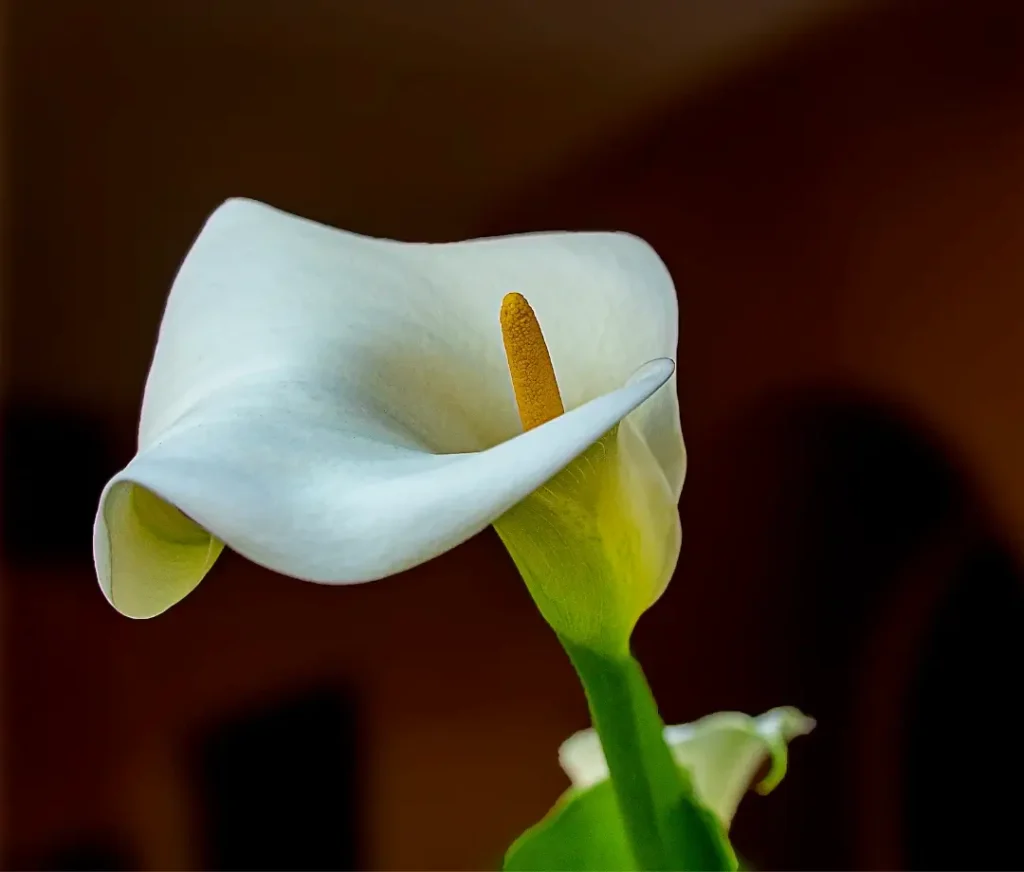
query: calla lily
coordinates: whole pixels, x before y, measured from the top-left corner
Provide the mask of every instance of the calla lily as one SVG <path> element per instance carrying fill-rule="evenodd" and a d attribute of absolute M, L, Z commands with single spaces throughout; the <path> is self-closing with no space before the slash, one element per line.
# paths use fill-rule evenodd
<path fill-rule="evenodd" d="M 616 233 L 547 233 L 434 245 L 375 240 L 323 226 L 252 201 L 231 199 L 209 218 L 182 265 L 167 303 L 145 391 L 136 457 L 105 486 L 94 526 L 94 557 L 101 589 L 116 609 L 134 618 L 156 616 L 190 592 L 212 566 L 224 544 L 255 562 L 295 578 L 328 583 L 361 583 L 393 574 L 439 555 L 495 522 L 547 619 L 568 638 L 596 644 L 621 636 L 665 588 L 680 547 L 677 504 L 686 465 L 673 378 L 678 320 L 674 287 L 663 264 L 646 242 Z M 503 300 L 514 291 L 529 300 L 543 329 L 564 412 L 524 429 L 498 322 Z"/>
<path fill-rule="evenodd" d="M 696 796 L 717 815 L 727 831 L 740 801 L 750 788 L 765 762 L 770 761 L 769 772 L 753 788 L 762 795 L 770 792 L 783 778 L 787 770 L 788 742 L 799 736 L 808 734 L 815 726 L 815 721 L 792 707 L 779 707 L 756 717 L 737 712 L 716 713 L 689 724 L 664 727 L 664 737 L 677 763 L 689 772 Z M 577 733 L 564 742 L 559 751 L 560 763 L 576 789 L 588 788 L 608 778 L 608 769 L 598 736 L 592 728 Z"/>

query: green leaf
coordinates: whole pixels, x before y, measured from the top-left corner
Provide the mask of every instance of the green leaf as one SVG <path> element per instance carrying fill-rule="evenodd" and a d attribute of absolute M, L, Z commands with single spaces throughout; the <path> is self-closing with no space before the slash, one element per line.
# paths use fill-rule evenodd
<path fill-rule="evenodd" d="M 503 867 L 508 872 L 585 872 L 589 870 L 606 870 L 610 872 L 637 869 L 624 829 L 611 782 L 605 781 L 585 790 L 569 790 L 558 802 L 548 815 L 518 838 L 508 850 Z"/>
<path fill-rule="evenodd" d="M 611 782 L 606 780 L 586 789 L 569 789 L 546 816 L 517 839 L 506 853 L 503 869 L 508 872 L 630 872 L 639 868 L 632 852 Z M 697 834 L 693 841 L 701 841 L 705 836 Z"/>

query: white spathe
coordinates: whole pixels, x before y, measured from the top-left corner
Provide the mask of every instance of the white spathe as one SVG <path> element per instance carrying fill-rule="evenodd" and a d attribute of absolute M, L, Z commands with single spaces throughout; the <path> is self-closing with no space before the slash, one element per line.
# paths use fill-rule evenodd
<path fill-rule="evenodd" d="M 183 263 L 169 296 L 145 392 L 137 455 L 103 490 L 94 528 L 94 556 L 101 588 L 116 609 L 135 618 L 162 613 L 196 586 L 226 544 L 244 556 L 281 573 L 316 582 L 351 583 L 381 578 L 430 559 L 478 532 L 557 473 L 619 421 L 645 442 L 676 499 L 682 487 L 685 462 L 673 373 L 677 339 L 677 304 L 671 277 L 649 244 L 621 233 L 545 233 L 445 244 L 414 244 L 368 238 L 324 226 L 249 200 L 229 200 L 210 217 Z M 511 290 L 527 296 L 544 329 L 567 414 L 522 434 L 503 351 L 499 322 L 500 301 Z"/>
<path fill-rule="evenodd" d="M 721 712 L 707 716 L 693 723 L 665 727 L 665 739 L 678 764 L 689 771 L 697 797 L 717 815 L 727 830 L 742 798 L 753 785 L 759 793 L 768 793 L 785 776 L 789 741 L 813 731 L 815 721 L 793 707 L 778 707 L 756 717 L 737 712 Z M 575 788 L 584 789 L 609 778 L 608 768 L 598 736 L 592 728 L 576 733 L 564 742 L 559 751 L 560 762 Z M 766 761 L 770 761 L 770 770 L 757 785 L 752 784 Z"/>

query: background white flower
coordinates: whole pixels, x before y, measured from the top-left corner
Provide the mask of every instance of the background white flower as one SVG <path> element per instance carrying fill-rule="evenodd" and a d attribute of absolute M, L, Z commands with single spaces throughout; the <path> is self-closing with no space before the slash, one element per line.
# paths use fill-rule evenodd
<path fill-rule="evenodd" d="M 752 785 L 759 793 L 768 793 L 784 776 L 787 768 L 788 742 L 813 730 L 816 722 L 793 707 L 779 707 L 756 717 L 737 712 L 721 712 L 707 716 L 693 723 L 665 727 L 665 738 L 678 764 L 690 773 L 695 791 L 700 800 L 717 814 L 727 830 L 741 800 Z M 577 733 L 564 742 L 559 751 L 560 762 L 575 788 L 587 788 L 608 778 L 608 769 L 597 734 L 592 728 Z M 769 772 L 756 784 L 752 784 L 767 760 L 770 764 Z"/>

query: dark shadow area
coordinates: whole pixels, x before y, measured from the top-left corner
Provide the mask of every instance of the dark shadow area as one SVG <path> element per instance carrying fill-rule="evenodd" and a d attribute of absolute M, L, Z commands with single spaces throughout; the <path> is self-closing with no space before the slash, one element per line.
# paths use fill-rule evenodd
<path fill-rule="evenodd" d="M 124 847 L 109 839 L 94 837 L 71 842 L 58 847 L 54 853 L 37 863 L 19 863 L 11 867 L 38 870 L 42 872 L 124 872 L 139 868 L 139 864 Z"/>
<path fill-rule="evenodd" d="M 720 628 L 715 647 L 717 707 L 757 711 L 782 702 L 799 706 L 818 720 L 816 732 L 794 746 L 790 774 L 775 796 L 745 801 L 734 827 L 735 845 L 759 869 L 933 868 L 1020 868 L 1020 850 L 1012 844 L 1014 804 L 993 810 L 1002 774 L 1015 784 L 1017 764 L 1000 764 L 1008 749 L 994 736 L 986 772 L 965 764 L 952 773 L 950 755 L 963 755 L 984 739 L 982 718 L 1000 707 L 1022 673 L 1020 638 L 1024 623 L 1019 574 L 1002 549 L 977 544 L 995 541 L 984 511 L 957 464 L 906 411 L 842 393 L 816 392 L 774 402 L 738 420 L 729 437 L 704 456 L 684 495 L 684 551 L 679 575 L 651 629 L 660 641 L 702 595 L 694 588 L 734 591 L 737 609 Z M 918 636 L 883 633 L 896 601 L 922 628 Z M 694 682 L 679 688 L 679 673 L 701 677 L 690 661 L 674 664 L 676 696 L 697 694 Z M 973 840 L 994 827 L 1001 829 L 980 854 Z M 961 807 L 973 797 L 994 798 L 970 810 Z M 934 836 L 957 825 L 962 828 L 947 841 Z M 958 720 L 973 738 L 957 739 Z M 723 548 L 730 540 L 750 546 Z"/>
<path fill-rule="evenodd" d="M 332 689 L 310 692 L 219 725 L 200 741 L 198 758 L 201 807 L 204 814 L 205 856 L 204 868 L 219 870 L 351 870 L 359 868 L 358 824 L 359 793 L 357 720 L 353 701 Z"/>
<path fill-rule="evenodd" d="M 801 834 L 791 860 L 796 869 L 861 869 L 859 831 L 865 810 L 857 807 L 856 770 L 862 738 L 859 687 L 865 679 L 867 644 L 892 595 L 920 555 L 928 551 L 970 512 L 969 500 L 957 472 L 923 432 L 893 412 L 859 404 L 827 403 L 799 410 L 791 420 L 792 434 L 804 458 L 795 471 L 795 507 L 799 514 L 802 555 L 795 572 L 789 614 L 793 636 L 794 702 L 816 717 L 820 725 L 793 770 L 804 797 L 799 816 Z M 895 792 L 900 772 L 890 772 Z"/>
<path fill-rule="evenodd" d="M 1024 782 L 1024 759 L 1017 751 L 1011 699 L 1024 675 L 1024 593 L 1017 568 L 998 547 L 981 547 L 966 558 L 938 610 L 921 652 L 921 662 L 907 696 L 904 805 L 907 869 L 944 870 L 973 869 L 1012 870 L 1024 868 L 1024 845 L 1020 838 L 1021 803 L 1020 787 Z"/>
<path fill-rule="evenodd" d="M 98 497 L 107 480 L 117 468 L 109 433 L 97 416 L 39 403 L 8 403 L 0 418 L 0 462 L 2 545 L 6 560 L 14 567 L 49 567 L 89 563 L 92 550 L 92 525 Z"/>

